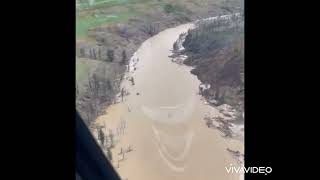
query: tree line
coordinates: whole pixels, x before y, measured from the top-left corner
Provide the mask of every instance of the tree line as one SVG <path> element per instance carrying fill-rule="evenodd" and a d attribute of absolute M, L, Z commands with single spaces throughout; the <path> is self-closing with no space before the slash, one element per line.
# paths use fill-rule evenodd
<path fill-rule="evenodd" d="M 103 47 L 98 46 L 97 48 L 90 48 L 88 49 L 84 48 L 80 48 L 79 51 L 79 56 L 81 57 L 85 57 L 91 59 L 97 60 L 101 60 L 107 62 L 114 62 L 116 57 L 115 54 L 116 53 L 115 50 Z M 121 55 L 119 63 L 122 65 L 123 65 L 127 64 L 128 60 L 127 53 L 125 49 L 123 49 L 121 53 Z"/>

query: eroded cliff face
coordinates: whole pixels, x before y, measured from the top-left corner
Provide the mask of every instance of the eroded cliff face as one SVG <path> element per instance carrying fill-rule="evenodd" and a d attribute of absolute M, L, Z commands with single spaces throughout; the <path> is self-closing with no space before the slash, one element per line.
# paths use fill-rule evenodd
<path fill-rule="evenodd" d="M 217 100 L 218 104 L 228 104 L 234 106 L 239 103 L 243 102 L 243 93 L 244 85 L 243 70 L 244 72 L 243 63 L 243 56 L 239 54 L 231 47 L 228 47 L 220 49 L 198 65 L 190 72 L 198 76 L 201 81 L 207 84 L 210 84 L 210 88 L 206 90 L 203 90 L 202 94 L 207 97 Z M 191 63 L 189 60 L 187 63 Z"/>
<path fill-rule="evenodd" d="M 197 27 L 191 30 L 185 35 L 181 35 L 180 37 L 185 39 L 182 44 L 183 50 L 174 50 L 180 54 L 184 54 L 187 58 L 183 62 L 184 64 L 195 67 L 191 72 L 191 73 L 195 74 L 203 84 L 207 85 L 207 87 L 199 87 L 199 91 L 207 100 L 210 104 L 217 106 L 224 104 L 228 104 L 237 110 L 239 119 L 243 121 L 244 101 L 244 36 L 243 15 L 235 16 L 227 20 L 216 20 L 199 23 Z M 177 43 L 181 42 L 179 39 Z"/>

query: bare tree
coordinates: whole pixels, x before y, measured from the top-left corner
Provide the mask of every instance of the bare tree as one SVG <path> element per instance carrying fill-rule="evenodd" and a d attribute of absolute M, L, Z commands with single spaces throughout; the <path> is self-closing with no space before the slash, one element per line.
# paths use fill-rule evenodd
<path fill-rule="evenodd" d="M 111 81 L 108 79 L 107 78 L 106 83 L 107 89 L 110 90 L 112 89 Z"/>
<path fill-rule="evenodd" d="M 122 59 L 120 63 L 120 64 L 125 65 L 127 62 L 127 55 L 125 50 L 123 50 L 122 53 Z"/>
<path fill-rule="evenodd" d="M 92 58 L 93 57 L 92 48 L 90 48 L 89 51 L 89 58 Z"/>
<path fill-rule="evenodd" d="M 156 33 L 156 29 L 153 24 L 149 22 L 145 22 L 144 24 L 140 29 L 141 31 L 151 36 L 152 36 Z"/>
<path fill-rule="evenodd" d="M 80 57 L 84 57 L 85 55 L 85 49 L 84 48 L 80 48 Z"/>
<path fill-rule="evenodd" d="M 113 62 L 114 60 L 114 50 L 108 49 L 107 52 L 108 61 Z"/>
<path fill-rule="evenodd" d="M 95 48 L 91 48 L 90 51 L 90 58 L 95 59 L 97 59 Z"/>
<path fill-rule="evenodd" d="M 100 142 L 102 147 L 104 147 L 105 137 L 104 132 L 103 134 L 102 128 L 99 128 L 98 133 L 98 138 Z"/>
<path fill-rule="evenodd" d="M 123 99 L 125 92 L 124 88 L 123 87 L 121 90 L 121 97 L 123 103 Z"/>
<path fill-rule="evenodd" d="M 100 61 L 102 59 L 101 52 L 101 50 L 99 46 L 98 49 L 98 54 Z"/>

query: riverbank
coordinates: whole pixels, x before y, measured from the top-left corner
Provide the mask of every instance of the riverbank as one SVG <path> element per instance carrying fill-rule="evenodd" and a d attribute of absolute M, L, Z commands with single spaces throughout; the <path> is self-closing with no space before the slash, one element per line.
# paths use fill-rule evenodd
<path fill-rule="evenodd" d="M 219 114 L 211 115 L 207 115 L 203 118 L 205 123 L 208 128 L 218 130 L 223 138 L 238 141 L 244 144 L 244 85 L 243 66 L 244 62 L 243 51 L 243 34 L 243 18 L 241 14 L 228 15 L 215 17 L 197 21 L 196 27 L 186 33 L 181 33 L 173 46 L 173 50 L 170 56 L 175 63 L 192 67 L 191 73 L 198 77 L 201 82 L 198 92 L 203 98 L 203 103 L 210 105 L 219 111 Z M 244 163 L 244 153 L 227 147 L 226 151 L 230 153 L 240 165 Z"/>

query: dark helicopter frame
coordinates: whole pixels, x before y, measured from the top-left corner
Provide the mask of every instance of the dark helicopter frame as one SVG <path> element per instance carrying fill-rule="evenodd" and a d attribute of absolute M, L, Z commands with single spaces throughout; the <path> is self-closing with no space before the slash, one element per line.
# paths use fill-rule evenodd
<path fill-rule="evenodd" d="M 105 156 L 103 152 L 98 145 L 94 138 L 91 134 L 88 128 L 78 113 L 76 113 L 76 132 L 75 136 L 76 140 L 76 160 L 75 164 L 76 170 L 76 180 L 121 180 L 121 179 Z"/>

